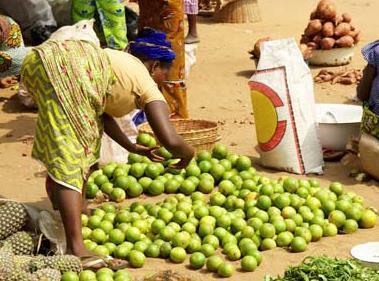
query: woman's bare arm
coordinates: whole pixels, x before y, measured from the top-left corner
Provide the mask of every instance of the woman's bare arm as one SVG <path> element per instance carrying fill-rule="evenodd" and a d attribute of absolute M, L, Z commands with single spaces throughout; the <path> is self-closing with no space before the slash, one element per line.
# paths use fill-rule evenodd
<path fill-rule="evenodd" d="M 169 112 L 168 107 L 166 103 L 162 101 L 154 101 L 145 105 L 144 110 L 150 125 L 160 143 L 172 153 L 174 158 L 178 158 L 182 160 L 179 163 L 175 165 L 175 168 L 182 168 L 187 166 L 194 156 L 194 149 L 185 142 L 177 133 L 175 129 L 171 123 L 169 119 Z"/>
<path fill-rule="evenodd" d="M 371 87 L 376 75 L 376 69 L 373 65 L 368 64 L 363 71 L 363 75 L 362 79 L 357 87 L 357 97 L 362 101 L 368 100 L 370 95 Z"/>

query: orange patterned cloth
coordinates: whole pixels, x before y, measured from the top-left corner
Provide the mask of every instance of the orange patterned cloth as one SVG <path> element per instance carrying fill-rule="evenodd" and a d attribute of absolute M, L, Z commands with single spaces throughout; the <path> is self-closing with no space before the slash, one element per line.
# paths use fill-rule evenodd
<path fill-rule="evenodd" d="M 184 118 L 188 118 L 187 100 L 186 96 L 185 73 L 185 62 L 184 39 L 184 13 L 183 0 L 157 0 L 153 1 L 149 0 L 139 0 L 140 14 L 140 27 L 150 27 L 165 32 L 172 45 L 172 47 L 176 54 L 176 59 L 174 60 L 172 68 L 170 72 L 169 79 L 162 87 L 162 91 L 167 101 L 174 116 Z"/>

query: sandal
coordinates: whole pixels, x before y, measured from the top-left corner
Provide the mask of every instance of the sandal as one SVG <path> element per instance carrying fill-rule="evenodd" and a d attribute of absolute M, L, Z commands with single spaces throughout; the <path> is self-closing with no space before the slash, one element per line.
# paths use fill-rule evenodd
<path fill-rule="evenodd" d="M 84 256 L 80 258 L 82 263 L 82 266 L 83 270 L 88 269 L 94 269 L 96 270 L 105 267 L 109 268 L 115 271 L 126 268 L 128 264 L 126 261 L 118 259 L 114 259 L 113 257 L 109 256 Z"/>

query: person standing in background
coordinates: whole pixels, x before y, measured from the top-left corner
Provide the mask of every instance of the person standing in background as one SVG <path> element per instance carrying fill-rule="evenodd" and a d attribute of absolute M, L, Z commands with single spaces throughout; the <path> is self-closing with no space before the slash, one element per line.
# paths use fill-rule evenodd
<path fill-rule="evenodd" d="M 72 19 L 75 24 L 81 20 L 95 18 L 99 20 L 100 27 L 100 31 L 98 35 L 99 38 L 105 40 L 107 47 L 114 49 L 121 50 L 125 49 L 128 43 L 127 36 L 127 31 L 125 15 L 125 8 L 121 0 L 73 0 L 72 5 Z"/>
<path fill-rule="evenodd" d="M 19 79 L 20 71 L 22 63 L 27 54 L 30 50 L 30 48 L 25 47 L 20 27 L 13 19 L 7 16 L 0 15 L 0 88 L 7 88 L 18 83 Z"/>
<path fill-rule="evenodd" d="M 189 27 L 187 37 L 186 35 L 185 42 L 186 44 L 190 44 L 199 43 L 200 41 L 198 36 L 197 27 L 197 16 L 199 8 L 199 5 L 198 0 L 184 0 L 185 15 L 186 14 L 187 15 L 188 23 Z"/>
<path fill-rule="evenodd" d="M 162 92 L 169 105 L 172 117 L 188 118 L 185 77 L 185 63 L 184 34 L 184 4 L 183 0 L 157 0 L 153 1 L 149 0 L 139 0 L 140 16 L 139 24 L 140 28 L 149 27 L 165 32 L 167 35 L 167 39 L 171 42 L 173 50 L 176 54 L 176 58 L 173 62 L 168 79 L 161 87 Z"/>

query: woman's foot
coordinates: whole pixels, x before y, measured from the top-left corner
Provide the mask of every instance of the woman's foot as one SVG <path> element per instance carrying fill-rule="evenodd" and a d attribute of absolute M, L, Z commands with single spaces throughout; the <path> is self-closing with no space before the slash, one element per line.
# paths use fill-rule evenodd
<path fill-rule="evenodd" d="M 67 254 L 71 254 L 77 256 L 81 261 L 82 266 L 83 270 L 88 269 L 97 270 L 104 267 L 108 267 L 113 270 L 123 269 L 123 268 L 127 267 L 127 262 L 123 260 L 119 259 L 116 259 L 109 256 L 101 256 L 97 255 L 90 251 L 86 249 L 83 249 L 79 251 L 68 251 Z"/>
<path fill-rule="evenodd" d="M 195 44 L 200 42 L 200 40 L 198 36 L 196 35 L 190 34 L 189 33 L 185 39 L 185 44 Z"/>

